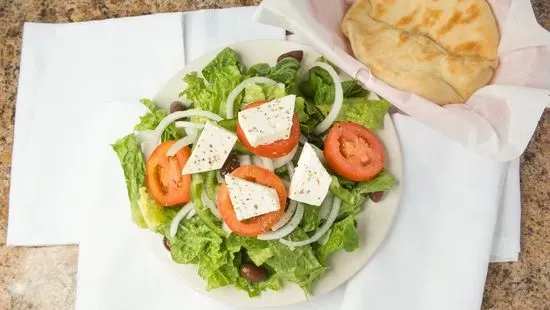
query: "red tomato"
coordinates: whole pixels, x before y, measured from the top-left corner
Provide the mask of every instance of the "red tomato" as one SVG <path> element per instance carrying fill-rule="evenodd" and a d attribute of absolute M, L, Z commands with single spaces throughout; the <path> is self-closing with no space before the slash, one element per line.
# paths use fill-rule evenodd
<path fill-rule="evenodd" d="M 344 178 L 354 181 L 364 181 L 374 178 L 382 169 L 384 165 L 384 153 L 382 144 L 378 138 L 372 131 L 361 125 L 349 122 L 342 122 L 334 125 L 329 132 L 324 144 L 324 153 L 327 162 L 331 169 Z"/>
<path fill-rule="evenodd" d="M 300 126 L 299 121 L 296 114 L 294 112 L 293 121 L 293 126 L 292 124 L 290 135 L 288 139 L 276 141 L 270 144 L 262 145 L 254 147 L 249 143 L 243 131 L 239 125 L 237 125 L 237 135 L 242 144 L 249 150 L 253 153 L 257 155 L 270 158 L 274 158 L 283 156 L 291 152 L 298 143 L 300 136 Z M 246 109 L 257 107 L 267 102 L 269 102 L 266 100 L 262 101 L 258 101 L 247 105 L 243 108 Z"/>
<path fill-rule="evenodd" d="M 217 203 L 219 212 L 222 219 L 233 232 L 243 236 L 257 236 L 271 229 L 279 220 L 285 211 L 287 195 L 284 184 L 278 176 L 272 172 L 266 169 L 256 166 L 251 165 L 240 167 L 231 172 L 232 176 L 250 181 L 276 189 L 279 199 L 281 209 L 241 221 L 237 220 L 236 214 L 231 202 L 227 185 L 223 183 L 217 195 Z"/>
<path fill-rule="evenodd" d="M 149 192 L 158 203 L 163 206 L 172 206 L 182 204 L 188 202 L 190 198 L 191 175 L 182 175 L 182 171 L 183 167 L 189 158 L 191 153 L 190 147 L 184 147 L 177 152 L 174 156 L 169 157 L 165 154 L 176 141 L 168 141 L 159 145 L 153 152 L 147 162 L 146 167 L 146 185 Z"/>

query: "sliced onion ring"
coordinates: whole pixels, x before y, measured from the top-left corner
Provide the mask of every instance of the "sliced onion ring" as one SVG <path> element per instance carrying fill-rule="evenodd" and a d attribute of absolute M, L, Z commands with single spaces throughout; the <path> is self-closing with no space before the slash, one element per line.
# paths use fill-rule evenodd
<path fill-rule="evenodd" d="M 233 233 L 231 229 L 227 225 L 225 222 L 223 222 L 222 227 L 223 230 L 229 234 Z"/>
<path fill-rule="evenodd" d="M 298 247 L 310 244 L 318 240 L 325 235 L 335 221 L 338 215 L 340 209 L 341 201 L 338 197 L 334 197 L 331 211 L 327 220 L 323 226 L 319 228 L 313 236 L 308 239 L 301 241 L 293 241 L 282 239 L 278 240 L 282 243 L 290 247 Z"/>
<path fill-rule="evenodd" d="M 173 156 L 184 147 L 194 143 L 196 137 L 192 136 L 187 136 L 185 137 L 180 139 L 175 142 L 170 148 L 167 152 L 166 155 L 169 157 Z"/>
<path fill-rule="evenodd" d="M 181 128 L 193 128 L 200 129 L 204 128 L 204 124 L 187 121 L 176 121 L 175 124 L 176 127 Z"/>
<path fill-rule="evenodd" d="M 206 207 L 212 212 L 215 217 L 219 219 L 221 218 L 218 210 L 214 202 L 208 198 L 205 191 L 202 191 L 201 196 L 202 203 L 206 205 Z"/>
<path fill-rule="evenodd" d="M 336 119 L 341 109 L 343 101 L 343 89 L 341 84 L 341 80 L 334 68 L 328 64 L 321 62 L 316 62 L 311 65 L 311 67 L 319 67 L 327 71 L 333 80 L 335 87 L 335 98 L 330 111 L 324 120 L 319 123 L 314 129 L 314 133 L 319 134 L 324 132 L 329 129 L 329 128 Z"/>
<path fill-rule="evenodd" d="M 239 160 L 239 165 L 242 166 L 251 165 L 252 163 L 252 161 L 249 155 L 240 155 L 238 156 Z"/>
<path fill-rule="evenodd" d="M 174 238 L 177 232 L 180 223 L 185 217 L 193 208 L 193 204 L 192 202 L 188 202 L 187 204 L 180 209 L 176 215 L 172 220 L 170 226 L 170 232 L 169 230 L 170 239 Z"/>
<path fill-rule="evenodd" d="M 272 159 L 265 157 L 258 156 L 260 159 L 262 163 L 264 168 L 271 171 L 274 171 L 274 164 Z"/>
<path fill-rule="evenodd" d="M 185 218 L 185 219 L 189 219 L 196 215 L 196 210 L 195 208 L 191 208 L 191 210 L 190 210 Z"/>
<path fill-rule="evenodd" d="M 297 202 L 293 200 L 290 200 L 290 202 L 287 208 L 287 209 L 280 219 L 279 222 L 274 225 L 270 230 L 275 231 L 282 227 L 288 223 L 292 217 L 297 207 Z"/>
<path fill-rule="evenodd" d="M 260 240 L 273 240 L 278 239 L 282 242 L 287 240 L 281 239 L 286 236 L 293 232 L 299 225 L 304 213 L 304 208 L 302 204 L 298 202 L 296 211 L 293 216 L 291 220 L 284 226 L 278 230 L 265 233 L 256 237 Z"/>
<path fill-rule="evenodd" d="M 277 169 L 285 165 L 291 161 L 295 155 L 297 151 L 298 147 L 298 143 L 291 151 L 291 152 L 284 156 L 273 159 L 274 168 Z"/>
<path fill-rule="evenodd" d="M 233 108 L 235 99 L 239 94 L 248 85 L 262 83 L 260 84 L 274 85 L 278 83 L 271 79 L 264 77 L 253 77 L 243 81 L 233 89 L 230 93 L 227 98 L 226 105 L 226 119 L 230 119 L 234 118 Z"/>
<path fill-rule="evenodd" d="M 155 129 L 155 134 L 160 137 L 160 136 L 168 126 L 173 122 L 179 119 L 183 118 L 196 116 L 199 117 L 203 117 L 211 119 L 217 122 L 222 120 L 223 118 L 216 114 L 211 112 L 197 109 L 190 109 L 183 111 L 179 111 L 169 114 L 164 118 L 160 122 Z"/>

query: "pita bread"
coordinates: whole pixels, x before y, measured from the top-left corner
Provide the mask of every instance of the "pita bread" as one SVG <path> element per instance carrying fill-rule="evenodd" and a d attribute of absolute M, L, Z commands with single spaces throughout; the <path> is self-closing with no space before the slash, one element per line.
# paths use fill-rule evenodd
<path fill-rule="evenodd" d="M 496 21 L 489 6 L 485 0 L 357 0 L 355 4 L 349 9 L 341 24 L 342 31 L 348 38 L 356 58 L 367 66 L 375 76 L 396 88 L 413 92 L 441 105 L 453 103 L 463 103 L 478 89 L 484 86 L 490 81 L 498 64 L 498 53 L 499 36 Z"/>

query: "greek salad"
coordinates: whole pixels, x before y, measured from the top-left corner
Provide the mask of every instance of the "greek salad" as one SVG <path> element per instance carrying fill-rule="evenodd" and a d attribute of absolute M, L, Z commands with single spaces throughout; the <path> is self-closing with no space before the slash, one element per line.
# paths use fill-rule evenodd
<path fill-rule="evenodd" d="M 169 112 L 160 108 L 150 99 L 141 100 L 148 110 L 135 127 L 135 131 L 112 144 L 124 171 L 133 223 L 164 236 L 164 244 L 176 264 L 198 264 L 198 275 L 205 280 L 208 290 L 230 285 L 247 292 L 250 297 L 259 296 L 263 290 L 279 290 L 288 282 L 296 283 L 308 294 L 312 294 L 312 284 L 330 269 L 329 256 L 338 251 L 356 251 L 360 246 L 356 217 L 368 200 L 375 204 L 398 182 L 384 167 L 384 149 L 377 133 L 383 126 L 389 103 L 364 89 L 354 79 L 343 79 L 336 68 L 322 57 L 309 66 L 302 65 L 303 51 L 292 51 L 279 56 L 274 66 L 261 62 L 246 68 L 235 50 L 226 47 L 199 72 L 188 73 L 183 79 L 186 85 L 179 95 L 181 101 L 172 102 Z"/>

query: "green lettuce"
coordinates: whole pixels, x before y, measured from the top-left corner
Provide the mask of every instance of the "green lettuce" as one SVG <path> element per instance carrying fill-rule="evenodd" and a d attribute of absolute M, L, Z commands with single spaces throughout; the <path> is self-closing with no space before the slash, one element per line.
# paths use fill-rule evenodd
<path fill-rule="evenodd" d="M 359 194 L 365 194 L 373 192 L 384 191 L 388 190 L 394 187 L 398 182 L 396 178 L 389 172 L 384 168 L 374 179 L 366 181 L 359 182 L 355 188 L 355 192 Z"/>
<path fill-rule="evenodd" d="M 329 233 L 330 233 L 329 237 L 325 245 L 316 247 L 316 255 L 321 264 L 328 267 L 328 257 L 333 253 L 342 250 L 349 252 L 356 251 L 359 247 L 359 238 L 356 226 L 355 215 L 350 215 L 338 222 L 334 223 Z"/>
<path fill-rule="evenodd" d="M 137 131 L 150 130 L 155 129 L 162 119 L 168 115 L 168 114 L 165 110 L 161 109 L 151 100 L 146 98 L 139 101 L 148 108 L 149 112 L 140 117 L 140 122 L 133 129 Z M 174 124 L 170 124 L 163 133 L 161 137 L 162 141 L 175 140 L 182 138 L 181 134 L 175 126 Z"/>
<path fill-rule="evenodd" d="M 150 230 L 164 234 L 171 221 L 177 213 L 178 209 L 176 208 L 167 208 L 160 205 L 147 193 L 147 189 L 145 187 L 141 187 L 139 190 L 140 197 L 138 202 L 141 213 L 147 226 Z"/>
<path fill-rule="evenodd" d="M 361 124 L 366 127 L 373 130 L 378 130 L 383 128 L 384 121 L 384 117 L 391 105 L 385 100 L 368 100 L 364 97 L 357 97 L 355 98 L 348 98 L 344 99 L 342 106 L 336 121 L 349 121 Z M 323 104 L 325 105 L 319 105 L 318 107 L 325 116 L 330 112 L 332 105 Z"/>
<path fill-rule="evenodd" d="M 247 104 L 258 101 L 265 100 L 271 100 L 280 98 L 286 96 L 285 85 L 281 83 L 274 85 L 252 84 L 247 85 L 244 90 L 244 95 L 242 101 L 242 105 Z"/>
<path fill-rule="evenodd" d="M 187 87 L 178 95 L 181 97 L 185 97 L 191 101 L 196 108 L 216 113 L 225 117 L 226 101 L 228 94 L 243 80 L 245 68 L 236 52 L 230 48 L 225 48 L 201 71 L 202 77 L 199 76 L 197 72 L 193 72 L 186 75 L 183 80 L 187 83 Z M 235 101 L 236 110 L 238 107 L 242 97 L 240 94 Z"/>
<path fill-rule="evenodd" d="M 287 94 L 298 94 L 298 88 L 297 84 L 298 76 L 298 71 L 300 67 L 300 61 L 292 57 L 285 57 L 280 61 L 272 68 L 267 76 L 272 79 L 278 82 L 286 84 L 286 90 Z"/>
<path fill-rule="evenodd" d="M 116 141 L 112 146 L 118 157 L 123 169 L 126 183 L 128 196 L 130 201 L 132 221 L 142 228 L 148 227 L 140 210 L 139 204 L 140 196 L 139 189 L 145 185 L 145 163 L 140 146 L 134 134 L 130 134 Z"/>
<path fill-rule="evenodd" d="M 320 207 L 306 204 L 303 204 L 304 210 L 304 214 L 301 221 L 299 226 L 300 226 L 303 231 L 307 233 L 316 231 L 320 223 L 319 211 Z"/>

